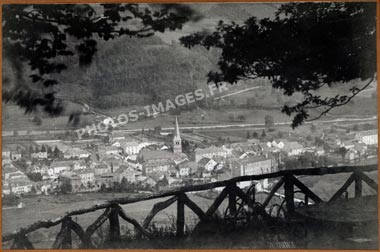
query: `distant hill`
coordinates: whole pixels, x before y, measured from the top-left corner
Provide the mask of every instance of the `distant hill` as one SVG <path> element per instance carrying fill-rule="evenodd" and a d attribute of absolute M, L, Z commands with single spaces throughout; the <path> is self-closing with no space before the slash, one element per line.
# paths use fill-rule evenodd
<path fill-rule="evenodd" d="M 198 87 L 206 85 L 206 75 L 209 70 L 216 69 L 217 51 L 208 51 L 203 48 L 187 49 L 178 44 L 165 44 L 159 37 L 154 37 L 137 39 L 124 37 L 107 43 L 102 42 L 92 64 L 85 68 L 80 68 L 75 61 L 69 64 L 69 71 L 57 77 L 64 84 L 59 86 L 61 94 L 72 96 L 77 99 L 85 100 L 92 105 L 104 109 L 117 106 L 143 105 L 156 101 L 174 97 L 178 94 L 182 94 L 194 90 Z"/>
<path fill-rule="evenodd" d="M 260 19 L 268 17 L 270 18 L 274 17 L 274 13 L 279 4 L 275 3 L 238 3 L 240 4 L 232 3 L 214 3 L 210 4 L 193 4 L 192 7 L 201 14 L 202 14 L 205 19 L 209 18 L 214 19 L 220 19 L 237 22 L 239 23 L 244 21 L 253 16 L 254 16 Z"/>

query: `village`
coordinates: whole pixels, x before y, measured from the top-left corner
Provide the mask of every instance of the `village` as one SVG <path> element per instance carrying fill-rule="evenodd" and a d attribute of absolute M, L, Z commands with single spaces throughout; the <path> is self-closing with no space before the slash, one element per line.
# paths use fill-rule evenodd
<path fill-rule="evenodd" d="M 110 131 L 94 138 L 73 141 L 57 140 L 47 140 L 35 141 L 31 144 L 4 144 L 2 152 L 2 175 L 3 181 L 2 192 L 3 198 L 10 196 L 62 194 L 92 192 L 122 192 L 141 193 L 158 192 L 172 188 L 225 180 L 239 176 L 265 174 L 287 169 L 353 164 L 360 162 L 377 162 L 377 149 L 378 137 L 376 129 L 363 129 L 357 126 L 351 127 L 332 127 L 323 129 L 318 137 L 283 134 L 279 131 L 275 135 L 266 130 L 247 131 L 247 141 L 233 141 L 220 138 L 217 143 L 204 141 L 200 144 L 194 143 L 188 134 L 181 132 L 180 119 L 176 117 L 174 132 L 163 132 L 159 128 L 135 134 L 130 134 L 114 131 Z M 267 189 L 272 185 L 267 179 L 258 184 L 256 190 Z M 316 126 L 312 125 L 310 131 L 316 133 Z"/>

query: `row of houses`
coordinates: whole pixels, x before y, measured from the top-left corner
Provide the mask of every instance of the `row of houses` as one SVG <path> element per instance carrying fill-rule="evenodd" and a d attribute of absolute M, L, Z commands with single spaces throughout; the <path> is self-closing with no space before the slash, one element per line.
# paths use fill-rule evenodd
<path fill-rule="evenodd" d="M 4 163 L 2 167 L 2 182 L 3 180 L 2 188 L 3 194 L 8 194 L 12 193 L 17 194 L 22 194 L 31 192 L 33 187 L 33 183 L 23 172 L 18 169 L 11 163 Z"/>

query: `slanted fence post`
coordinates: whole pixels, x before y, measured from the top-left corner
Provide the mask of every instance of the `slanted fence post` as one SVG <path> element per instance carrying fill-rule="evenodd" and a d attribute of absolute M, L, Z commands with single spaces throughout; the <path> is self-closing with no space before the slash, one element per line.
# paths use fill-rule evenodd
<path fill-rule="evenodd" d="M 112 242 L 119 242 L 120 240 L 120 229 L 118 208 L 117 205 L 115 206 L 113 206 L 109 216 L 109 223 L 110 227 L 109 240 Z"/>
<path fill-rule="evenodd" d="M 71 227 L 71 221 L 72 223 L 71 217 L 67 217 L 63 219 L 61 229 L 58 234 L 52 247 L 54 249 L 60 249 L 58 248 L 65 249 L 71 249 L 72 247 Z"/>
<path fill-rule="evenodd" d="M 295 209 L 294 200 L 294 185 L 293 176 L 291 175 L 285 175 L 285 181 L 284 185 L 285 195 L 285 199 L 287 211 L 287 215 L 291 215 L 293 214 Z"/>
<path fill-rule="evenodd" d="M 178 197 L 177 204 L 177 228 L 176 233 L 177 237 L 183 237 L 184 235 L 185 220 L 184 207 L 185 207 L 184 198 L 182 193 L 181 193 L 176 196 Z"/>
<path fill-rule="evenodd" d="M 18 236 L 17 236 L 13 241 L 10 248 L 13 249 L 34 249 L 34 247 L 33 245 L 27 237 L 27 236 L 23 234 Z"/>
<path fill-rule="evenodd" d="M 252 187 L 251 193 L 250 198 L 251 196 L 251 200 L 252 206 L 253 206 L 256 201 L 255 197 L 256 195 L 256 188 L 255 183 Z"/>

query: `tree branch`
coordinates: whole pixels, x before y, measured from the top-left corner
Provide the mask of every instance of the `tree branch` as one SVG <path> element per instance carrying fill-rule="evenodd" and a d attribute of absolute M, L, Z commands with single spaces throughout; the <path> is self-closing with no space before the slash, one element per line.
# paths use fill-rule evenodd
<path fill-rule="evenodd" d="M 372 76 L 368 83 L 359 89 L 355 90 L 351 96 L 347 98 L 347 100 L 339 104 L 333 105 L 329 105 L 331 106 L 319 114 L 318 116 L 311 119 L 307 119 L 304 121 L 308 122 L 316 120 L 327 114 L 333 109 L 347 104 L 356 96 L 362 91 L 368 87 L 371 84 L 375 77 L 373 76 Z M 326 106 L 330 106 L 325 104 L 323 105 L 317 105 L 316 108 L 319 106 L 319 107 Z"/>

